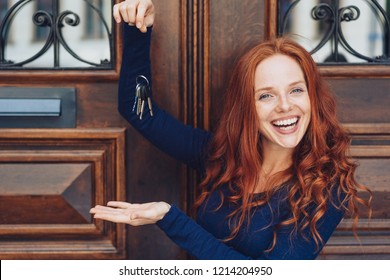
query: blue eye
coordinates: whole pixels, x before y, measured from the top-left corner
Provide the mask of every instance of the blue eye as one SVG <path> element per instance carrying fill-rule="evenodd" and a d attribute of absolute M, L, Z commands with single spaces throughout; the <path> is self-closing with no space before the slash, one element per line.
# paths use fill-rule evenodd
<path fill-rule="evenodd" d="M 268 99 L 272 97 L 272 95 L 268 93 L 263 93 L 265 94 L 261 94 L 259 98 L 259 100 L 263 100 Z"/>
<path fill-rule="evenodd" d="M 304 90 L 300 88 L 296 88 L 291 91 L 293 93 L 302 93 Z"/>

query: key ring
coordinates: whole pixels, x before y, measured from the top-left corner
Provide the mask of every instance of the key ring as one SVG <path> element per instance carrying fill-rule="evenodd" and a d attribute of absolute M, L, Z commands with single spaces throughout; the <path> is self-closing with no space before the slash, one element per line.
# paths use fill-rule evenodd
<path fill-rule="evenodd" d="M 140 77 L 141 78 L 144 79 L 146 81 L 146 85 L 149 86 L 149 82 L 147 78 L 143 75 L 138 75 L 136 78 L 136 83 L 137 85 L 142 83 L 139 82 Z"/>

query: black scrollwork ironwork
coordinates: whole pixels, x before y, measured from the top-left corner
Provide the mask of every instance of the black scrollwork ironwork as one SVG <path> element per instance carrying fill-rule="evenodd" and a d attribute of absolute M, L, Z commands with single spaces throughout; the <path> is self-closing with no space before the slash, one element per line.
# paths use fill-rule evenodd
<path fill-rule="evenodd" d="M 390 39 L 390 25 L 388 15 L 381 5 L 375 0 L 364 0 L 369 6 L 378 20 L 381 24 L 383 31 L 383 54 L 376 57 L 369 57 L 360 53 L 352 46 L 348 42 L 343 32 L 341 24 L 343 22 L 352 22 L 358 20 L 361 14 L 360 9 L 355 5 L 349 5 L 344 7 L 340 7 L 340 0 L 332 0 L 331 3 L 321 3 L 314 6 L 311 11 L 311 18 L 314 20 L 327 23 L 328 27 L 323 37 L 320 41 L 310 52 L 312 54 L 316 53 L 330 41 L 332 44 L 332 52 L 327 59 L 326 62 L 345 62 L 345 57 L 339 53 L 339 46 L 340 46 L 352 55 L 368 62 L 381 63 L 390 63 Z M 284 34 L 287 29 L 288 22 L 294 9 L 295 9 L 302 0 L 297 0 L 292 2 L 282 18 L 279 30 L 279 34 Z"/>
<path fill-rule="evenodd" d="M 319 21 L 322 20 L 327 21 L 330 23 L 330 27 L 327 31 L 326 34 L 323 39 L 311 52 L 312 54 L 315 53 L 323 47 L 331 38 L 336 25 L 334 20 L 333 20 L 335 17 L 335 13 L 331 6 L 327 4 L 320 4 L 312 9 L 312 15 L 311 13 L 312 18 Z"/>
<path fill-rule="evenodd" d="M 25 5 L 36 0 L 21 0 L 16 3 L 8 10 L 0 24 L 0 69 L 9 68 L 16 69 L 20 68 L 44 55 L 53 45 L 54 53 L 54 68 L 62 68 L 60 64 L 60 45 L 74 58 L 88 65 L 96 67 L 100 69 L 109 69 L 113 67 L 113 61 L 114 49 L 112 32 L 109 27 L 101 11 L 88 0 L 83 0 L 89 8 L 93 10 L 97 15 L 100 21 L 103 25 L 108 39 L 108 44 L 110 52 L 110 57 L 101 61 L 101 63 L 95 63 L 83 58 L 74 51 L 69 45 L 65 39 L 62 32 L 65 25 L 72 27 L 77 27 L 80 23 L 80 17 L 77 13 L 68 10 L 59 12 L 59 0 L 52 0 L 52 13 L 45 11 L 39 10 L 35 12 L 32 18 L 32 22 L 38 27 L 43 28 L 48 28 L 48 34 L 45 42 L 42 48 L 32 56 L 25 60 L 17 62 L 5 58 L 5 51 L 7 47 L 8 35 L 11 25 L 15 17 Z"/>

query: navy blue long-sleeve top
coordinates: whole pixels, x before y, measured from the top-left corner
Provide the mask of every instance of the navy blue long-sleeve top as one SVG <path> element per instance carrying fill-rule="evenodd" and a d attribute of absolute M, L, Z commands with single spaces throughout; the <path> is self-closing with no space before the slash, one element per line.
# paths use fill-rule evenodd
<path fill-rule="evenodd" d="M 322 245 L 318 248 L 308 228 L 299 233 L 293 230 L 293 226 L 286 226 L 276 229 L 277 242 L 272 251 L 266 252 L 272 243 L 275 226 L 292 216 L 287 198 L 288 187 L 282 187 L 272 195 L 268 204 L 252 208 L 251 223 L 244 223 L 236 237 L 228 242 L 221 241 L 230 236 L 231 230 L 229 226 L 227 216 L 238 207 L 226 201 L 216 210 L 221 201 L 219 194 L 215 192 L 211 194 L 209 199 L 199 208 L 196 221 L 192 219 L 173 204 L 168 213 L 157 224 L 174 242 L 198 259 L 315 259 L 319 253 Z M 206 148 L 212 136 L 210 132 L 184 125 L 153 103 L 153 117 L 151 117 L 147 105 L 141 121 L 132 109 L 134 102 L 136 79 L 137 75 L 145 75 L 151 84 L 150 53 L 150 41 L 152 28 L 148 28 L 147 33 L 141 33 L 138 29 L 124 24 L 124 44 L 119 86 L 118 108 L 122 116 L 126 118 L 139 132 L 161 150 L 199 171 L 204 170 Z M 340 222 L 344 213 L 329 202 L 326 213 L 317 223 L 317 230 L 325 243 Z M 221 190 L 226 195 L 230 195 L 227 187 L 221 186 Z M 154 89 L 156 95 L 159 91 Z"/>

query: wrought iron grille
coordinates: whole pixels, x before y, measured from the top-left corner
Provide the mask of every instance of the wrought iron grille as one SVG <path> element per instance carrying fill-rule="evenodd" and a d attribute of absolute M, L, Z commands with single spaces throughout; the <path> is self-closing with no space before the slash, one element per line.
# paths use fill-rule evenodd
<path fill-rule="evenodd" d="M 70 3 L 85 2 L 84 6 L 87 11 L 83 16 L 75 11 L 67 10 L 61 10 L 62 5 L 60 0 L 20 0 L 8 8 L 6 5 L 10 1 L 4 0 L 0 0 L 0 69 L 25 69 L 29 68 L 60 69 L 83 69 L 87 68 L 98 69 L 113 69 L 114 53 L 114 47 L 112 27 L 113 23 L 110 15 L 111 22 L 107 21 L 99 4 L 103 5 L 103 1 L 108 5 L 107 0 L 75 0 L 63 2 L 67 5 Z M 78 26 L 82 20 L 86 22 L 90 21 L 92 15 L 96 18 L 99 25 L 99 33 L 104 40 L 104 48 L 108 49 L 106 57 L 99 57 L 92 60 L 81 55 L 77 49 L 69 43 L 65 37 L 63 32 L 65 28 L 74 28 Z M 21 59 L 19 55 L 12 57 L 7 57 L 7 51 L 12 43 L 14 36 L 25 36 L 29 29 L 28 25 L 32 25 L 38 31 L 36 35 L 35 44 L 42 39 L 40 49 L 30 56 L 26 58 Z M 24 11 L 28 5 L 32 4 L 35 10 L 32 13 L 31 21 L 22 19 L 26 25 L 26 30 L 20 34 L 20 30 L 14 33 L 10 37 L 10 31 L 17 20 L 16 17 Z M 51 66 L 28 66 L 47 55 L 52 52 L 52 57 Z M 78 66 L 63 66 L 62 59 L 64 54 L 76 61 Z M 44 7 L 49 6 L 48 10 L 38 9 Z M 112 6 L 112 1 L 110 1 L 110 10 Z"/>
<path fill-rule="evenodd" d="M 279 10 L 278 31 L 279 35 L 295 34 L 296 41 L 311 41 L 306 47 L 311 54 L 322 53 L 326 52 L 320 63 L 344 63 L 352 61 L 355 62 L 366 62 L 382 64 L 385 63 L 390 63 L 390 31 L 389 14 L 385 11 L 390 9 L 390 1 L 382 1 L 382 4 L 375 0 L 356 0 L 352 1 L 342 0 L 327 0 L 323 1 L 311 0 L 296 0 L 292 1 L 284 0 L 279 0 L 278 5 Z M 373 47 L 375 39 L 381 42 L 375 42 L 376 48 L 376 53 L 370 55 L 359 49 L 365 44 L 371 44 L 369 48 L 374 52 Z M 316 29 L 311 35 L 312 39 L 306 36 L 304 30 L 311 29 Z M 293 30 L 292 26 L 299 20 L 305 22 Z M 350 36 L 346 36 L 345 29 L 354 30 L 354 35 Z M 364 16 L 365 18 L 370 17 L 366 24 L 358 22 Z M 363 38 L 362 36 L 363 29 L 367 29 L 372 28 Z M 361 41 L 357 41 L 355 37 L 361 37 Z M 373 28 L 377 31 L 372 32 Z M 306 8 L 302 8 L 304 4 Z"/>

